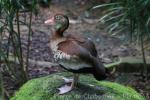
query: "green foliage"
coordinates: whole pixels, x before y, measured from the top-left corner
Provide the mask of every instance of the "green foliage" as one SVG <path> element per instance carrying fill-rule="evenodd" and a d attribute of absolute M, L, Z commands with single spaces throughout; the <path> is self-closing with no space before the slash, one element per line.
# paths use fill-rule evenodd
<path fill-rule="evenodd" d="M 79 82 L 77 87 L 72 91 L 64 95 L 58 95 L 58 93 L 57 88 L 63 85 L 64 83 L 61 76 L 71 77 L 70 76 L 70 74 L 66 73 L 56 73 L 58 74 L 53 74 L 45 77 L 34 79 L 29 81 L 24 85 L 20 89 L 16 94 L 15 96 L 10 99 L 13 100 L 145 100 L 144 97 L 143 97 L 134 90 L 131 88 L 120 85 L 116 83 L 103 81 L 99 82 L 95 81 L 96 80 L 92 77 L 87 75 L 81 75 L 80 78 L 80 82 Z"/>
<path fill-rule="evenodd" d="M 30 49 L 29 49 L 31 37 L 32 35 L 32 31 L 31 27 L 32 23 L 32 13 L 36 13 L 38 8 L 39 3 L 44 2 L 46 5 L 46 3 L 50 3 L 51 0 L 0 0 L 0 60 L 1 64 L 0 66 L 4 69 L 0 69 L 0 73 L 7 72 L 17 84 L 21 85 L 25 83 L 28 79 L 28 61 L 29 53 Z M 21 32 L 22 24 L 24 24 L 28 29 L 28 35 L 27 52 L 25 56 L 24 58 L 22 47 L 21 38 Z M 30 16 L 27 23 L 26 18 L 23 18 L 26 20 L 22 20 L 20 19 L 24 17 L 20 15 L 23 13 L 23 14 L 27 14 Z M 13 61 L 10 62 L 9 60 L 13 55 L 14 61 L 14 62 L 18 62 L 18 65 L 12 65 Z"/>
<path fill-rule="evenodd" d="M 20 79 L 19 80 L 20 84 L 23 84 L 26 80 L 27 82 L 27 76 L 25 68 L 26 69 L 27 69 L 24 63 L 22 52 L 21 41 L 20 33 L 21 35 L 20 28 L 20 20 L 19 11 L 26 8 L 25 7 L 24 5 L 25 5 L 23 0 L 1 0 L 0 3 L 1 7 L 1 11 L 2 15 L 0 21 L 1 22 L 0 25 L 1 25 L 0 30 L 1 30 L 0 37 L 0 42 L 4 47 L 3 43 L 4 39 L 8 38 L 7 39 L 7 43 L 5 44 L 5 48 L 0 48 L 1 53 L 0 58 L 6 61 L 5 62 L 4 64 L 6 65 L 8 71 L 12 77 L 13 78 L 16 80 Z M 17 60 L 18 58 L 19 64 L 19 68 L 22 73 L 21 75 L 18 75 L 14 72 L 16 72 L 15 68 L 10 68 L 13 66 L 10 66 L 9 62 L 9 58 L 10 54 L 11 53 L 11 56 L 14 56 Z M 14 23 L 16 20 L 17 32 L 14 28 Z M 10 52 L 10 48 L 13 48 L 13 52 L 11 52 Z M 8 35 L 6 38 L 5 34 L 8 33 Z M 30 22 L 29 24 L 31 24 Z M 32 10 L 31 11 L 32 13 Z M 23 80 L 20 80 L 21 79 Z"/>
<path fill-rule="evenodd" d="M 3 83 L 2 76 L 0 72 L 0 100 L 3 100 L 4 98 L 4 94 Z"/>
<path fill-rule="evenodd" d="M 112 3 L 104 4 L 93 7 L 93 9 L 104 8 L 105 8 L 105 10 L 102 17 L 101 16 L 100 21 L 108 25 L 107 26 L 106 30 L 107 29 L 109 33 L 112 33 L 112 35 L 118 35 L 118 33 L 124 33 L 126 38 L 130 37 L 131 41 L 136 42 L 134 43 L 138 43 L 141 45 L 141 49 L 143 58 L 143 63 L 146 64 L 145 54 L 144 49 L 150 45 L 149 43 L 150 39 L 150 12 L 149 14 L 150 8 L 150 0 L 112 0 Z M 143 74 L 146 74 L 147 76 L 147 69 L 148 68 L 144 67 Z"/>
<path fill-rule="evenodd" d="M 130 30 L 129 35 L 130 33 L 131 38 L 133 38 L 137 40 L 141 38 L 138 37 L 142 35 L 146 36 L 150 36 L 149 30 L 150 24 L 150 12 L 149 14 L 150 6 L 150 1 L 148 0 L 115 0 L 116 1 L 112 1 L 112 3 L 104 4 L 93 7 L 94 8 L 92 9 L 105 8 L 105 12 L 104 10 L 103 15 L 100 19 L 103 23 L 107 23 L 108 25 L 107 30 L 114 35 L 116 35 L 116 33 L 120 33 L 126 30 Z"/>

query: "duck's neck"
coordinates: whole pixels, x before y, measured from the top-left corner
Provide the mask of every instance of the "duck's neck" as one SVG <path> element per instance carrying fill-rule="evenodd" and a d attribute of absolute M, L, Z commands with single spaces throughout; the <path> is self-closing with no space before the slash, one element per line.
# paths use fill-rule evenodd
<path fill-rule="evenodd" d="M 53 28 L 52 33 L 52 38 L 51 39 L 53 40 L 58 39 L 63 37 L 63 31 L 55 30 Z"/>

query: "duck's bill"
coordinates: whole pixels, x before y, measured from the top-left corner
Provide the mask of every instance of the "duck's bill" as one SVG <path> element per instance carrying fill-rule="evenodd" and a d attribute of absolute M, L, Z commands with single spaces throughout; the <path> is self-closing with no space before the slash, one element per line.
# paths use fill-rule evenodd
<path fill-rule="evenodd" d="M 50 25 L 53 25 L 54 21 L 54 19 L 52 18 L 47 20 L 43 23 Z"/>

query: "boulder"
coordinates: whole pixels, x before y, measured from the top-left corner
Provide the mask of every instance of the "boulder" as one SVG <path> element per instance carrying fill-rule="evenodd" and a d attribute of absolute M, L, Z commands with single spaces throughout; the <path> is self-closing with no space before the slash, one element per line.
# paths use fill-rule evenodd
<path fill-rule="evenodd" d="M 62 87 L 60 86 L 64 85 L 64 81 L 62 78 L 62 76 L 68 77 L 70 78 L 72 76 L 71 73 L 67 72 L 63 72 L 61 73 L 57 73 L 53 74 L 43 77 L 30 80 L 19 89 L 16 93 L 11 99 L 12 100 L 146 100 L 143 96 L 138 93 L 133 89 L 131 87 L 125 86 L 119 84 L 114 82 L 104 81 L 97 81 L 90 75 L 80 75 L 80 79 L 78 85 L 70 92 L 63 95 L 59 95 L 58 93 L 58 89 L 56 88 Z"/>

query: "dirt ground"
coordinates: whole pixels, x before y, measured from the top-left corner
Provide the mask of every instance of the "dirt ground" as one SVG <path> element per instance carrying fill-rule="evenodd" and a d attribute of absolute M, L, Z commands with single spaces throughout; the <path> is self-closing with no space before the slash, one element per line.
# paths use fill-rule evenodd
<path fill-rule="evenodd" d="M 67 34 L 78 34 L 93 40 L 96 45 L 96 47 L 98 51 L 99 57 L 102 61 L 104 63 L 110 63 L 114 62 L 116 58 L 120 57 L 131 56 L 140 56 L 141 54 L 139 50 L 133 46 L 134 44 L 129 45 L 127 40 L 120 37 L 111 36 L 105 31 L 105 27 L 101 22 L 97 23 L 97 19 L 100 18 L 101 12 L 101 10 L 97 10 L 89 12 L 87 12 L 89 8 L 90 8 L 95 5 L 91 0 L 88 3 L 87 0 L 84 0 L 84 3 L 79 2 L 71 0 L 52 0 L 52 3 L 50 8 L 40 8 L 39 13 L 37 18 L 33 17 L 33 22 L 32 27 L 33 33 L 30 51 L 31 49 L 30 55 L 30 59 L 37 61 L 46 61 L 51 62 L 53 61 L 51 52 L 49 48 L 49 41 L 51 30 L 50 31 L 50 26 L 44 25 L 44 21 L 57 13 L 59 13 L 66 14 L 72 22 L 69 27 L 69 29 L 64 33 Z M 117 73 L 109 79 L 107 80 L 118 82 L 122 84 L 130 86 L 134 88 L 140 92 L 143 95 L 150 99 L 150 88 L 149 83 L 150 85 L 150 79 L 145 82 L 141 81 L 141 77 L 130 73 Z M 50 74 L 59 70 L 60 69 L 54 66 L 50 68 L 46 67 L 42 67 L 30 65 L 29 68 L 29 74 L 31 78 L 43 76 Z M 27 28 L 24 26 L 21 27 L 22 37 L 22 46 L 24 51 L 24 55 L 26 55 L 27 33 Z M 146 53 L 149 55 L 149 52 Z"/>

